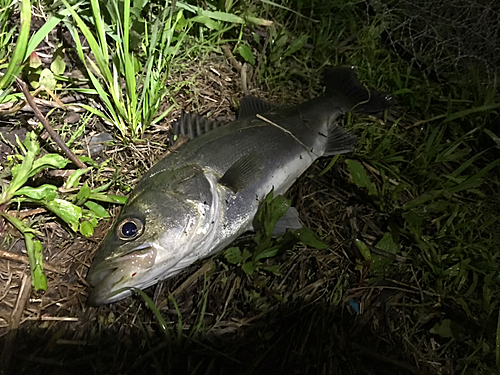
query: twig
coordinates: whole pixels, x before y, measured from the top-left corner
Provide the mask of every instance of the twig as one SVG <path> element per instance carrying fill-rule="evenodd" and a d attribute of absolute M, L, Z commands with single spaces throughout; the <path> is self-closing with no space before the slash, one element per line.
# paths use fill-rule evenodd
<path fill-rule="evenodd" d="M 241 70 L 241 76 L 242 90 L 244 94 L 245 95 L 249 95 L 247 81 L 247 69 L 248 67 L 246 63 L 244 63 Z"/>
<path fill-rule="evenodd" d="M 25 256 L 20 255 L 7 251 L 0 249 L 0 258 L 1 258 L 14 261 L 25 264 L 29 264 L 29 258 Z M 43 264 L 44 269 L 48 271 L 53 272 L 60 274 L 62 274 L 62 272 L 57 269 L 57 268 L 46 261 L 44 261 Z"/>
<path fill-rule="evenodd" d="M 242 65 L 237 61 L 232 53 L 231 49 L 226 45 L 222 45 L 221 47 L 224 53 L 233 67 L 239 72 L 241 72 L 242 68 Z"/>
<path fill-rule="evenodd" d="M 47 120 L 41 112 L 36 104 L 34 99 L 32 95 L 31 95 L 27 86 L 23 81 L 16 77 L 17 82 L 21 89 L 28 103 L 32 108 L 36 116 L 42 124 L 51 137 L 55 142 L 62 150 L 68 157 L 78 168 L 83 169 L 87 168 L 85 164 L 79 160 L 76 156 L 68 147 L 65 143 L 60 137 L 53 129 Z"/>

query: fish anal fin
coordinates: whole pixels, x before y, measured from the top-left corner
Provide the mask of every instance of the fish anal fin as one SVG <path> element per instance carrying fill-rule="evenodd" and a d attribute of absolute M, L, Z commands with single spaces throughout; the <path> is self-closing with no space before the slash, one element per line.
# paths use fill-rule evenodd
<path fill-rule="evenodd" d="M 259 114 L 263 114 L 277 108 L 278 106 L 260 99 L 251 95 L 247 95 L 242 98 L 240 105 L 240 109 L 238 119 L 244 119 Z"/>
<path fill-rule="evenodd" d="M 356 145 L 357 141 L 357 137 L 353 135 L 347 131 L 337 124 L 330 124 L 328 131 L 326 148 L 323 156 L 331 156 L 345 153 L 353 151 Z"/>
<path fill-rule="evenodd" d="M 325 69 L 324 74 L 324 83 L 326 87 L 326 95 L 333 95 L 340 94 L 349 98 L 354 106 L 353 110 L 360 113 L 376 113 L 384 110 L 391 106 L 394 102 L 393 98 L 388 95 L 375 91 L 370 91 L 363 86 L 359 81 L 356 73 L 354 67 L 339 66 L 341 67 L 330 67 Z"/>
<path fill-rule="evenodd" d="M 259 155 L 255 152 L 251 152 L 244 155 L 235 162 L 224 174 L 220 179 L 219 183 L 229 188 L 235 193 L 243 189 L 256 181 L 260 178 L 262 171 L 262 164 Z"/>
<path fill-rule="evenodd" d="M 273 230 L 273 235 L 280 235 L 285 233 L 287 229 L 291 229 L 291 230 L 304 228 L 303 227 L 300 221 L 298 212 L 295 207 L 290 207 L 285 213 L 277 222 Z"/>

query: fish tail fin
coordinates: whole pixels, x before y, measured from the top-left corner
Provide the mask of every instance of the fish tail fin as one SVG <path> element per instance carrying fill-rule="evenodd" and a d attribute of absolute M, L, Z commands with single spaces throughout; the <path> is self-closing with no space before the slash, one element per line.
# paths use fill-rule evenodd
<path fill-rule="evenodd" d="M 383 111 L 392 105 L 394 101 L 391 96 L 375 91 L 369 91 L 359 82 L 354 67 L 330 67 L 325 69 L 324 74 L 324 83 L 326 87 L 326 96 L 344 95 L 355 105 L 351 110 L 362 113 L 375 113 Z"/>

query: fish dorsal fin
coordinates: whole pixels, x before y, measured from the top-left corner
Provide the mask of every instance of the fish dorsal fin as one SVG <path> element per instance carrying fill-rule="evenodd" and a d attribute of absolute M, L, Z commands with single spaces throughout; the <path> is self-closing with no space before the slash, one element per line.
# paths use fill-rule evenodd
<path fill-rule="evenodd" d="M 356 145 L 357 141 L 357 137 L 348 132 L 341 127 L 337 124 L 332 124 L 328 130 L 328 137 L 325 151 L 324 156 L 330 156 L 349 152 L 353 151 Z"/>
<path fill-rule="evenodd" d="M 256 152 L 251 152 L 246 154 L 236 161 L 224 174 L 219 181 L 219 183 L 229 188 L 235 193 L 243 189 L 259 179 L 262 172 L 262 165 L 259 154 Z"/>
<path fill-rule="evenodd" d="M 201 135 L 209 132 L 214 129 L 219 127 L 225 125 L 225 123 L 216 120 L 212 120 L 204 116 L 199 115 L 195 113 L 189 113 L 182 110 L 180 118 L 172 124 L 171 130 L 169 136 L 169 142 L 171 147 L 174 144 L 177 138 L 182 135 L 187 135 L 189 138 L 191 140 Z"/>
<path fill-rule="evenodd" d="M 326 87 L 326 95 L 331 96 L 340 94 L 349 98 L 355 105 L 353 109 L 357 112 L 364 113 L 376 113 L 384 110 L 393 104 L 393 98 L 380 92 L 367 90 L 359 81 L 356 73 L 353 67 L 343 67 L 330 67 L 325 69 L 324 74 L 324 83 Z"/>
<path fill-rule="evenodd" d="M 240 109 L 238 119 L 244 119 L 259 114 L 263 114 L 277 108 L 278 106 L 258 98 L 250 95 L 247 95 L 242 98 L 240 105 Z"/>
<path fill-rule="evenodd" d="M 277 222 L 273 230 L 273 235 L 277 235 L 284 234 L 287 229 L 300 229 L 303 227 L 300 221 L 298 211 L 293 207 L 289 207 L 285 213 Z"/>

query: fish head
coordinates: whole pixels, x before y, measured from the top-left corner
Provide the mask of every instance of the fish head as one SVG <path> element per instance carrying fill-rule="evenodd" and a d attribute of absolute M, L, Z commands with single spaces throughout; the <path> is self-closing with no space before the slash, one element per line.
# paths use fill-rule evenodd
<path fill-rule="evenodd" d="M 130 295 L 134 288 L 143 289 L 156 283 L 160 280 L 174 275 L 195 261 L 200 257 L 197 248 L 210 246 L 210 239 L 215 227 L 217 209 L 210 181 L 200 170 L 194 168 L 186 171 L 155 176 L 155 180 L 137 187 L 129 198 L 118 219 L 98 249 L 88 273 L 87 280 L 94 288 L 88 299 L 88 304 L 95 306 L 114 302 Z"/>

